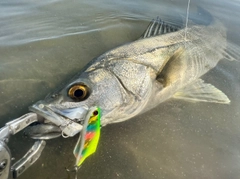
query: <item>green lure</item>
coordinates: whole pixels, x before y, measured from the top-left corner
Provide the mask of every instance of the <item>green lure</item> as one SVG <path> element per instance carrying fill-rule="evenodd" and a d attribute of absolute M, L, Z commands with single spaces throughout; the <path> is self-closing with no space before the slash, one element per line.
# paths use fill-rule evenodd
<path fill-rule="evenodd" d="M 94 107 L 89 110 L 89 111 L 84 122 L 82 132 L 81 130 L 80 136 L 75 146 L 73 153 L 76 158 L 76 164 L 75 164 L 78 168 L 83 163 L 86 158 L 95 152 L 99 141 L 100 135 L 100 118 L 101 112 L 99 108 L 98 107 Z"/>

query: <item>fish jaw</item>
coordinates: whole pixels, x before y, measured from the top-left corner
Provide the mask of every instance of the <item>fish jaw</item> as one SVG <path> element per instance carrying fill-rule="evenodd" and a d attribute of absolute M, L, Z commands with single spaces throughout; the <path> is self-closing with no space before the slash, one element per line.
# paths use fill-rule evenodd
<path fill-rule="evenodd" d="M 83 107 L 79 107 L 79 108 L 74 110 L 70 108 L 71 109 L 68 109 L 60 110 L 51 106 L 51 102 L 50 104 L 48 104 L 44 101 L 39 101 L 28 108 L 30 110 L 45 118 L 46 121 L 45 122 L 49 123 L 49 122 L 57 126 L 61 129 L 65 136 L 69 136 L 71 137 L 75 135 L 81 131 L 82 129 L 82 125 L 78 123 L 81 121 L 85 119 L 88 109 Z M 74 114 L 74 111 L 78 111 L 76 112 Z M 79 118 L 74 118 L 74 117 L 78 117 Z"/>

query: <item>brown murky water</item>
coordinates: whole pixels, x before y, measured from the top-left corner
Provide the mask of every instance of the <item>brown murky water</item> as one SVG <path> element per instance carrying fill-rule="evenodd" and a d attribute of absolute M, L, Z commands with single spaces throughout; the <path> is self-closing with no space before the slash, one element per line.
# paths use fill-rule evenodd
<path fill-rule="evenodd" d="M 1 127 L 5 123 L 28 112 L 28 106 L 45 96 L 73 76 L 93 58 L 116 46 L 135 40 L 142 34 L 151 19 L 158 16 L 167 21 L 176 24 L 182 24 L 182 16 L 186 15 L 187 0 L 157 1 L 153 0 L 147 1 L 142 0 L 136 1 L 121 1 L 101 0 L 93 2 L 83 0 L 79 1 L 70 0 L 66 1 L 54 0 L 50 1 L 42 0 L 37 3 L 31 0 L 7 1 L 0 0 L 0 111 Z M 103 128 L 99 146 L 97 152 L 85 162 L 79 171 L 79 179 L 113 179 L 117 178 L 128 179 L 149 179 L 160 178 L 171 179 L 176 178 L 193 179 L 238 179 L 240 175 L 240 75 L 239 71 L 240 65 L 239 61 L 221 61 L 216 68 L 205 75 L 203 79 L 220 89 L 231 99 L 231 104 L 227 105 L 204 103 L 191 103 L 179 100 L 169 100 L 150 111 L 126 122 L 107 126 Z M 21 179 L 64 179 L 68 177 L 65 168 L 72 164 L 74 160 L 72 152 L 78 136 L 67 139 L 59 138 L 47 141 L 47 145 L 40 159 L 19 178 Z M 216 17 L 222 20 L 228 29 L 228 42 L 240 45 L 240 39 L 239 32 L 240 2 L 236 0 L 228 1 L 200 0 L 191 2 L 190 12 L 194 12 L 197 5 L 205 8 Z M 19 134 L 13 138 L 10 144 L 14 157 L 18 158 L 24 154 L 34 141 Z"/>

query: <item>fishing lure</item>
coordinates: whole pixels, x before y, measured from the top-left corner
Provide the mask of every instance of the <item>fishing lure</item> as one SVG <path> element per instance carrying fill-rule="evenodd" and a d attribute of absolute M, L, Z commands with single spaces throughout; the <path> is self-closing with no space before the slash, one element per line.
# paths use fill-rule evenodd
<path fill-rule="evenodd" d="M 82 132 L 81 130 L 80 136 L 77 142 L 73 151 L 73 153 L 76 159 L 76 163 L 75 164 L 76 167 L 80 167 L 86 158 L 95 152 L 99 141 L 100 135 L 100 119 L 101 113 L 100 108 L 96 107 L 92 107 L 89 111 L 84 122 Z"/>

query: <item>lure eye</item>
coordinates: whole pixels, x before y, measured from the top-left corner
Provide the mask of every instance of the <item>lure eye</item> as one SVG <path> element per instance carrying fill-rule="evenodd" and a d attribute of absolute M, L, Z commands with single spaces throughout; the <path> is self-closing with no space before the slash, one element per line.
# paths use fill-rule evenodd
<path fill-rule="evenodd" d="M 79 100 L 85 100 L 89 95 L 89 88 L 86 86 L 82 84 L 79 84 L 75 85 L 71 87 L 70 88 L 68 92 L 68 96 L 72 98 L 72 99 Z"/>
<path fill-rule="evenodd" d="M 96 109 L 93 113 L 94 116 L 97 116 L 98 115 L 98 111 Z"/>

